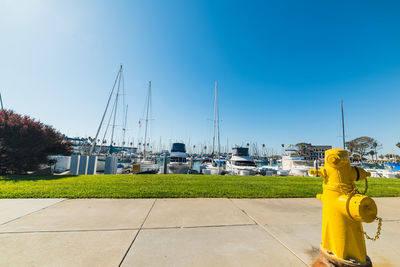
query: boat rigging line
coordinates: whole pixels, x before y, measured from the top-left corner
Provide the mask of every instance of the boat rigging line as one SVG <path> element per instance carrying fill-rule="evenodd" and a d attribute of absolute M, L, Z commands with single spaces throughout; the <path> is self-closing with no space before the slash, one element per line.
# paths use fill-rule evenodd
<path fill-rule="evenodd" d="M 92 145 L 90 149 L 89 155 L 92 155 L 96 146 L 97 139 L 104 121 L 109 105 L 115 89 L 117 82 L 120 78 L 120 76 L 122 72 L 122 65 L 120 65 L 120 68 L 115 79 L 113 86 L 108 99 L 103 115 L 101 120 L 97 131 Z M 101 144 L 102 146 L 103 144 L 103 140 Z"/>

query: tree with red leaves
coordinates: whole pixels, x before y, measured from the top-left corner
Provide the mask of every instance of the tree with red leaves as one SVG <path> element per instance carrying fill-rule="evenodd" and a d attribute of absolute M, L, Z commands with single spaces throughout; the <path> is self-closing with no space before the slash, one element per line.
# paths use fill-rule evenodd
<path fill-rule="evenodd" d="M 48 156 L 59 154 L 68 155 L 72 152 L 71 143 L 63 141 L 63 136 L 53 128 L 40 122 L 34 120 L 27 116 L 22 116 L 10 110 L 0 110 L 0 174 L 23 174 L 29 171 L 36 171 L 44 164 L 49 163 Z"/>

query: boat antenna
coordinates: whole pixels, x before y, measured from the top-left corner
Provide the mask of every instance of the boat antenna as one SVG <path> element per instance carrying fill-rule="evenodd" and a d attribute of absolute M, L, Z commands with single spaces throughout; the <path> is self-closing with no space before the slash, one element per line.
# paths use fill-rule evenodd
<path fill-rule="evenodd" d="M 114 82 L 113 86 L 108 99 L 105 110 L 102 117 L 101 121 L 95 136 L 94 141 L 90 150 L 89 155 L 93 155 L 92 154 L 96 145 L 97 139 L 102 125 L 106 114 L 109 106 L 110 101 L 112 97 L 115 87 L 121 71 L 122 71 L 122 65 L 121 65 L 117 75 Z"/>
<path fill-rule="evenodd" d="M 343 141 L 343 149 L 346 149 L 345 142 L 345 135 L 344 120 L 343 104 L 343 100 L 341 100 L 341 107 L 342 123 L 342 133 L 343 137 L 342 135 Z"/>
<path fill-rule="evenodd" d="M 151 81 L 149 81 L 148 91 L 147 100 L 146 114 L 145 125 L 145 130 L 144 143 L 143 156 L 145 157 L 146 152 L 147 138 L 148 121 L 150 101 L 151 93 Z"/>

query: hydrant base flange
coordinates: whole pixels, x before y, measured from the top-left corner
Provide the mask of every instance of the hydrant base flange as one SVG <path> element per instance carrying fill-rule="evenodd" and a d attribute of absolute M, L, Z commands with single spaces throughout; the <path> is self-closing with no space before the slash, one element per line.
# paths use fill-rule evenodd
<path fill-rule="evenodd" d="M 354 262 L 352 261 L 342 260 L 335 257 L 333 255 L 322 248 L 320 248 L 320 254 L 313 264 L 312 267 L 372 267 L 372 263 L 369 257 L 368 256 L 366 257 L 367 261 L 364 263 Z"/>

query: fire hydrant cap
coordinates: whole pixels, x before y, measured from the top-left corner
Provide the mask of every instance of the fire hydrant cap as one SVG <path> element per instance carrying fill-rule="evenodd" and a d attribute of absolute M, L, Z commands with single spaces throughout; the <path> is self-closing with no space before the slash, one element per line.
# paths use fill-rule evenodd
<path fill-rule="evenodd" d="M 377 217 L 377 208 L 376 204 L 374 200 L 368 197 L 364 197 L 366 198 L 363 198 L 360 204 L 359 211 L 360 216 L 364 222 L 369 223 L 374 221 Z"/>

